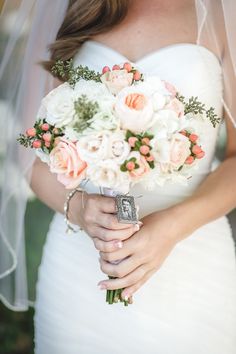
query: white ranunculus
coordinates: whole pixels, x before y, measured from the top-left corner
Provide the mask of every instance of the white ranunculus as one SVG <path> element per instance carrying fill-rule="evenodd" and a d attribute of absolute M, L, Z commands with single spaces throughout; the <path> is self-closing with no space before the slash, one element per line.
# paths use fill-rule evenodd
<path fill-rule="evenodd" d="M 101 161 L 95 164 L 90 164 L 87 170 L 87 177 L 95 186 L 110 188 L 114 190 L 118 191 L 122 193 L 127 193 L 129 190 L 130 181 L 128 172 L 122 172 L 118 164 L 112 159 L 107 159 L 109 160 Z"/>
<path fill-rule="evenodd" d="M 125 140 L 125 133 L 122 131 L 117 131 L 119 132 L 114 132 L 114 133 L 110 135 L 109 144 L 109 150 L 110 158 L 116 161 L 116 163 L 121 164 L 126 160 L 130 152 L 130 146 Z"/>
<path fill-rule="evenodd" d="M 170 162 L 170 150 L 171 146 L 170 141 L 166 138 L 160 138 L 154 137 L 150 142 L 150 144 L 152 148 L 152 155 L 153 155 L 156 162 L 164 164 L 169 164 Z"/>
<path fill-rule="evenodd" d="M 164 138 L 169 136 L 169 135 L 181 130 L 183 125 L 183 120 L 181 120 L 174 111 L 165 109 L 162 109 L 154 114 L 153 122 L 153 126 L 151 127 L 150 131 L 154 133 L 156 137 L 160 138 Z"/>
<path fill-rule="evenodd" d="M 62 127 L 67 125 L 71 123 L 75 114 L 74 107 L 75 94 L 73 90 L 68 83 L 65 83 L 52 90 L 42 101 L 41 113 L 45 107 L 45 112 L 46 116 L 45 117 L 48 123 L 57 127 Z"/>
<path fill-rule="evenodd" d="M 121 125 L 121 129 L 130 130 L 135 133 L 139 133 L 147 130 L 151 127 L 152 123 L 153 115 L 153 106 L 152 101 L 150 97 L 145 95 L 140 84 L 123 89 L 117 96 L 117 100 L 115 104 L 115 112 L 117 116 L 120 120 Z"/>
<path fill-rule="evenodd" d="M 103 83 L 92 81 L 82 80 L 80 80 L 75 84 L 74 91 L 77 97 L 82 95 L 82 94 L 87 96 L 89 100 L 95 101 L 94 100 L 98 101 L 104 97 L 105 96 L 112 96 L 109 92 L 105 85 Z"/>
<path fill-rule="evenodd" d="M 87 163 L 96 162 L 106 159 L 109 157 L 109 146 L 110 132 L 99 132 L 95 134 L 89 134 L 85 136 L 82 136 L 77 143 L 77 148 L 82 160 L 86 161 Z"/>

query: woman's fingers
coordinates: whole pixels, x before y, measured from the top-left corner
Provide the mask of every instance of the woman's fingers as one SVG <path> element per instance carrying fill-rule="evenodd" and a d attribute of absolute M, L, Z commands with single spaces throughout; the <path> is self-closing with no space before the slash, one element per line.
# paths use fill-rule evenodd
<path fill-rule="evenodd" d="M 107 242 L 114 240 L 125 240 L 132 236 L 133 234 L 139 230 L 139 225 L 137 224 L 133 225 L 132 226 L 132 227 L 126 229 L 118 230 L 111 230 L 103 228 L 96 226 L 90 231 L 90 235 L 99 239 L 102 241 Z M 104 250 L 102 249 L 98 249 L 102 251 Z"/>
<path fill-rule="evenodd" d="M 121 278 L 112 279 L 98 282 L 98 287 L 99 285 L 101 289 L 106 289 L 111 290 L 120 289 L 128 287 L 133 286 L 137 283 L 138 283 L 144 278 L 146 273 L 147 273 L 147 267 L 146 265 L 142 265 L 135 269 L 134 271 L 127 275 Z"/>
<path fill-rule="evenodd" d="M 118 278 L 122 278 L 129 274 L 129 273 L 133 271 L 139 266 L 140 266 L 140 262 L 139 258 L 135 256 L 132 256 L 122 260 L 119 264 L 113 264 L 109 262 L 105 261 L 101 258 L 100 259 L 100 267 L 103 272 L 108 275 L 111 276 Z M 113 262 L 120 260 L 120 258 L 117 259 Z"/>
<path fill-rule="evenodd" d="M 114 240 L 105 242 L 100 239 L 94 236 L 93 241 L 96 249 L 105 253 L 106 252 L 108 253 L 113 252 L 117 250 L 122 248 L 123 246 L 123 242 L 120 240 Z"/>
<path fill-rule="evenodd" d="M 134 226 L 133 224 L 129 224 L 119 223 L 116 215 L 101 213 L 98 218 L 97 223 L 101 227 L 113 230 L 119 230 L 126 229 L 130 228 Z"/>

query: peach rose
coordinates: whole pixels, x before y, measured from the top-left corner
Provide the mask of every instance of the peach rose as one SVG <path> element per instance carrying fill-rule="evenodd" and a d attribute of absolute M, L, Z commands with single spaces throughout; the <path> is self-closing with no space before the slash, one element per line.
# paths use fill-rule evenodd
<path fill-rule="evenodd" d="M 191 145 L 189 139 L 183 135 L 178 133 L 177 133 L 173 135 L 173 136 L 170 143 L 170 165 L 177 169 L 182 166 L 185 162 L 187 158 L 191 153 L 190 148 Z"/>
<path fill-rule="evenodd" d="M 55 148 L 51 152 L 49 156 L 50 162 L 50 169 L 52 173 L 57 173 L 57 177 L 58 181 L 62 183 L 68 189 L 76 188 L 85 177 L 85 171 L 87 166 L 86 162 L 82 161 L 77 150 L 76 144 L 62 138 L 61 137 Z"/>
<path fill-rule="evenodd" d="M 103 83 L 104 83 L 110 92 L 115 95 L 119 93 L 122 89 L 131 85 L 133 81 L 133 75 L 132 73 L 128 73 L 127 70 L 115 70 L 113 71 L 108 71 L 104 73 L 101 77 L 102 84 Z"/>
<path fill-rule="evenodd" d="M 122 90 L 117 97 L 117 100 L 115 104 L 115 112 L 118 118 L 120 119 L 121 129 L 130 130 L 136 133 L 142 132 L 150 128 L 152 124 L 153 118 L 153 107 L 151 99 L 136 87 L 131 87 Z"/>
<path fill-rule="evenodd" d="M 142 156 L 139 152 L 133 151 L 128 157 L 128 159 L 135 157 L 136 158 L 136 162 L 139 166 L 140 167 L 129 172 L 129 174 L 132 180 L 137 180 L 142 178 L 147 174 L 150 172 L 150 167 L 146 160 L 144 156 Z"/>

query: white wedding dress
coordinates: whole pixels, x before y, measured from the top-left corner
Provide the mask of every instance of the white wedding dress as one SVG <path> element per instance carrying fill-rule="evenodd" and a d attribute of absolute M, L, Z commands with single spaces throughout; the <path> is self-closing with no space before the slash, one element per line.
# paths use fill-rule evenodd
<path fill-rule="evenodd" d="M 105 302 L 105 292 L 98 288 L 97 283 L 107 276 L 100 271 L 97 252 L 92 241 L 83 231 L 70 235 L 65 233 L 66 228 L 62 215 L 56 214 L 51 224 L 44 249 L 37 287 L 37 295 L 35 319 L 35 354 L 222 354 L 236 354 L 236 268 L 234 244 L 230 227 L 226 217 L 222 217 L 203 226 L 183 241 L 179 242 L 159 270 L 152 277 L 134 296 L 134 303 L 125 308 L 121 303 L 109 305 Z M 220 63 L 214 54 L 204 47 L 193 44 L 184 43 L 166 47 L 144 57 L 135 64 L 144 72 L 153 73 L 174 84 L 184 96 L 197 96 L 209 106 L 214 106 L 218 114 L 222 115 L 222 80 Z M 215 129 L 206 121 L 204 128 L 205 135 L 202 142 L 206 155 L 187 186 L 173 185 L 169 184 L 164 187 L 158 187 L 150 193 L 137 185 L 132 191 L 133 196 L 143 195 L 138 201 L 140 208 L 140 217 L 177 203 L 190 195 L 211 171 L 219 129 Z M 87 41 L 79 51 L 75 58 L 75 65 L 82 64 L 99 71 L 105 66 L 128 61 L 125 57 L 108 47 L 93 41 Z M 87 187 L 90 192 L 99 192 L 91 185 Z"/>

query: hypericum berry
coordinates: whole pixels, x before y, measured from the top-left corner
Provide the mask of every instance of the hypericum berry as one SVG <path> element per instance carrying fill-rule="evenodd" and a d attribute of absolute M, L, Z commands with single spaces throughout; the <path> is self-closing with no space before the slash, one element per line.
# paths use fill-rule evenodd
<path fill-rule="evenodd" d="M 42 130 L 44 131 L 48 131 L 49 129 L 50 128 L 48 123 L 43 123 L 41 127 Z"/>
<path fill-rule="evenodd" d="M 190 141 L 194 143 L 198 140 L 198 135 L 194 134 L 190 134 L 189 137 Z"/>
<path fill-rule="evenodd" d="M 50 142 L 52 137 L 51 133 L 47 132 L 49 133 L 42 134 L 44 135 L 42 137 L 45 142 Z"/>
<path fill-rule="evenodd" d="M 194 157 L 190 155 L 190 157 L 189 155 L 185 161 L 185 164 L 189 164 L 189 165 L 193 163 L 194 161 Z"/>
<path fill-rule="evenodd" d="M 141 154 L 146 155 L 149 153 L 150 149 L 150 147 L 146 145 L 142 145 L 139 150 Z"/>
<path fill-rule="evenodd" d="M 103 74 L 110 71 L 110 68 L 108 66 L 104 66 L 102 70 L 102 74 Z"/>
<path fill-rule="evenodd" d="M 187 136 L 187 132 L 185 130 L 181 130 L 183 131 L 180 131 L 180 135 L 181 134 L 185 136 Z"/>
<path fill-rule="evenodd" d="M 126 163 L 126 167 L 128 171 L 131 171 L 135 169 L 135 163 L 132 161 L 130 161 Z"/>
<path fill-rule="evenodd" d="M 53 129 L 53 133 L 56 135 L 60 134 L 59 133 L 59 129 L 55 127 Z"/>
<path fill-rule="evenodd" d="M 196 155 L 200 154 L 202 151 L 201 147 L 197 145 L 194 145 L 192 148 L 192 152 Z"/>
<path fill-rule="evenodd" d="M 140 72 L 136 70 L 133 77 L 134 80 L 137 81 L 141 79 L 141 73 Z"/>
<path fill-rule="evenodd" d="M 42 144 L 43 143 L 39 140 L 35 140 L 35 142 L 34 140 L 32 144 L 33 148 L 37 148 L 35 149 L 40 148 L 41 148 Z"/>
<path fill-rule="evenodd" d="M 135 147 L 136 140 L 137 141 L 138 141 L 137 137 L 129 137 L 128 142 L 131 147 Z"/>
<path fill-rule="evenodd" d="M 152 155 L 148 156 L 146 158 L 147 163 L 148 162 L 153 162 L 154 160 L 154 156 Z"/>
<path fill-rule="evenodd" d="M 150 143 L 150 139 L 146 137 L 144 137 L 143 139 L 142 137 L 142 141 L 141 139 L 142 144 L 149 145 Z"/>
<path fill-rule="evenodd" d="M 205 152 L 203 151 L 199 152 L 201 153 L 196 154 L 196 158 L 199 159 L 203 158 L 205 156 Z"/>
<path fill-rule="evenodd" d="M 128 62 L 126 62 L 125 64 L 124 62 L 123 69 L 127 70 L 127 72 L 130 72 L 132 69 L 132 65 Z"/>
<path fill-rule="evenodd" d="M 119 65 L 115 64 L 114 66 L 113 64 L 112 70 L 120 70 L 121 69 Z"/>
<path fill-rule="evenodd" d="M 48 149 L 50 147 L 51 143 L 49 141 L 45 141 L 45 145 Z"/>
<path fill-rule="evenodd" d="M 34 137 L 36 134 L 36 129 L 34 128 L 30 128 L 26 130 L 26 135 L 30 137 Z"/>

